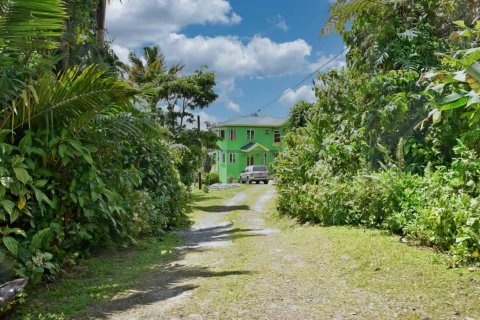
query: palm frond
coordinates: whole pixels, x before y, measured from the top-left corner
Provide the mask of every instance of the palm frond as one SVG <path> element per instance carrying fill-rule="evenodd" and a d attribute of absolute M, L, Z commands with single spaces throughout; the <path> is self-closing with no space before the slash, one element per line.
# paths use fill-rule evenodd
<path fill-rule="evenodd" d="M 24 50 L 47 49 L 56 48 L 58 45 L 58 41 L 64 27 L 64 21 L 66 18 L 66 11 L 62 0 L 0 0 L 0 48 L 4 47 L 10 50 Z"/>
<path fill-rule="evenodd" d="M 66 127 L 72 130 L 77 130 L 93 119 L 103 110 L 114 105 L 126 111 L 132 110 L 131 99 L 137 92 L 124 81 L 106 75 L 107 71 L 96 65 L 92 65 L 83 70 L 78 67 L 73 67 L 58 76 L 48 71 L 41 75 L 36 83 L 28 87 L 6 116 L 1 118 L 0 128 L 9 127 L 16 129 L 29 125 L 38 128 L 48 128 L 49 124 Z"/>
<path fill-rule="evenodd" d="M 170 135 L 170 132 L 166 129 L 162 127 L 143 114 L 135 114 L 139 112 L 123 112 L 115 107 L 108 110 L 98 117 L 92 123 L 92 130 L 88 131 L 93 133 L 93 139 L 98 132 L 102 132 L 104 135 L 108 136 L 111 141 L 134 141 L 164 138 Z"/>

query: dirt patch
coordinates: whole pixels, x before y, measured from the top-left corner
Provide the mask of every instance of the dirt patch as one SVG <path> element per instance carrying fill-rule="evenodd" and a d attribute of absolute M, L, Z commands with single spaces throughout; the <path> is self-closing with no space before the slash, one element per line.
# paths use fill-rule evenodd
<path fill-rule="evenodd" d="M 466 319 L 480 316 L 478 309 L 480 290 L 476 284 L 480 279 L 470 273 L 466 275 L 433 263 L 433 255 L 423 258 L 427 253 L 423 250 L 406 246 L 376 231 L 337 227 L 299 226 L 290 221 L 269 219 L 265 212 L 273 212 L 275 191 L 271 186 L 244 186 L 240 193 L 221 203 L 199 203 L 201 210 L 193 227 L 181 233 L 187 241 L 178 250 L 178 258 L 165 266 L 161 266 L 146 279 L 142 279 L 136 289 L 115 297 L 109 313 L 103 313 L 107 318 L 116 319 L 296 319 Z M 450 299 L 455 294 L 459 299 Z"/>
<path fill-rule="evenodd" d="M 268 201 L 269 201 L 273 198 L 276 193 L 276 190 L 272 188 L 273 189 L 268 189 L 263 195 L 259 197 L 255 204 L 254 203 L 253 210 L 254 210 L 258 212 L 263 212 Z"/>
<path fill-rule="evenodd" d="M 192 228 L 176 233 L 185 238 L 184 244 L 178 247 L 178 259 L 168 265 L 167 269 L 157 272 L 152 272 L 152 276 L 148 279 L 143 279 L 145 290 L 138 289 L 125 292 L 113 299 L 104 309 L 103 313 L 105 318 L 114 319 L 175 319 L 175 317 L 166 315 L 169 309 L 187 302 L 197 287 L 200 279 L 207 278 L 227 277 L 248 274 L 249 272 L 244 270 L 222 271 L 215 271 L 211 269 L 222 265 L 222 259 L 217 250 L 221 248 L 233 245 L 232 237 L 239 233 L 252 231 L 234 228 L 232 221 L 225 221 L 229 213 L 233 211 L 248 209 L 244 203 L 248 196 L 246 192 L 240 192 L 230 199 L 219 205 L 203 207 L 205 213 L 195 222 Z M 189 315 L 188 319 L 203 319 L 195 315 Z M 215 211 L 210 209 L 215 207 Z"/>

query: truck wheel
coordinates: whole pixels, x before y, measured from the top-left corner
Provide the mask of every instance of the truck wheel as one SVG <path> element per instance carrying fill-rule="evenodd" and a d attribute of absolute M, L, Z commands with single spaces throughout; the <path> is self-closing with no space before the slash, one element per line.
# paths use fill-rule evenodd
<path fill-rule="evenodd" d="M 259 184 L 260 182 L 261 181 L 256 181 L 256 184 Z"/>
<path fill-rule="evenodd" d="M 252 184 L 252 182 L 248 177 L 247 180 L 248 184 Z"/>
<path fill-rule="evenodd" d="M 269 180 L 264 180 L 264 184 L 268 184 L 269 182 Z"/>

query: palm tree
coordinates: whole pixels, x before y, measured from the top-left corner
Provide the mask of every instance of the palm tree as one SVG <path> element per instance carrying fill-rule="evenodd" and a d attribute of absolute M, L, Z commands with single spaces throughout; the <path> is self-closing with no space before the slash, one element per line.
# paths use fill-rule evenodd
<path fill-rule="evenodd" d="M 102 49 L 106 48 L 105 47 L 105 28 L 106 12 L 107 0 L 99 0 L 96 12 L 96 29 L 97 45 Z"/>
<path fill-rule="evenodd" d="M 55 49 L 59 46 L 66 16 L 63 0 L 0 0 L 0 88 L 0 130 L 7 128 L 22 132 L 25 127 L 41 129 L 53 125 L 67 127 L 73 131 L 80 128 L 93 119 L 103 110 L 115 105 L 123 111 L 132 109 L 130 99 L 136 92 L 128 83 L 108 75 L 107 71 L 98 66 L 93 65 L 82 70 L 78 67 L 72 67 L 57 75 L 48 67 L 38 68 L 34 75 L 27 72 L 24 65 L 29 63 L 30 56 L 34 53 L 41 53 L 49 49 Z"/>
<path fill-rule="evenodd" d="M 164 55 L 158 46 L 148 47 L 143 48 L 143 59 L 134 52 L 130 52 L 129 59 L 131 65 L 128 69 L 129 80 L 140 87 L 144 93 L 144 97 L 148 104 L 151 111 L 156 111 L 158 102 L 165 96 L 165 84 L 175 79 L 177 75 L 184 67 L 183 65 L 176 64 L 167 69 L 166 60 Z"/>
<path fill-rule="evenodd" d="M 159 76 L 173 76 L 183 69 L 184 65 L 175 64 L 167 70 L 166 61 L 165 57 L 158 46 L 152 47 L 143 47 L 143 59 L 134 52 L 130 52 L 129 59 L 131 66 L 128 71 L 129 73 L 129 79 L 133 82 L 139 85 L 147 83 L 163 81 Z"/>

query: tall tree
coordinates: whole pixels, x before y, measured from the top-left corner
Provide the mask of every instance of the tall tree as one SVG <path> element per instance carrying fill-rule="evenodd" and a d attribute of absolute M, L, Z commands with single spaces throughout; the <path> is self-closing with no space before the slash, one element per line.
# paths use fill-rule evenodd
<path fill-rule="evenodd" d="M 185 127 L 186 123 L 193 123 L 194 119 L 192 111 L 206 108 L 219 97 L 214 91 L 215 85 L 215 75 L 211 72 L 205 72 L 206 67 L 196 71 L 190 75 L 179 75 L 179 72 L 183 70 L 184 66 L 177 64 L 167 68 L 166 59 L 159 47 L 145 47 L 143 50 L 143 58 L 132 52 L 128 55 L 131 65 L 128 71 L 129 79 L 140 87 L 144 93 L 144 98 L 147 103 L 150 110 L 155 113 L 159 113 L 159 107 L 165 107 L 162 111 L 162 123 L 174 132 L 178 133 Z"/>
<path fill-rule="evenodd" d="M 96 32 L 97 44 L 101 49 L 105 49 L 105 26 L 106 14 L 107 0 L 99 0 L 96 12 Z"/>
<path fill-rule="evenodd" d="M 143 90 L 145 99 L 151 112 L 156 112 L 159 101 L 165 96 L 165 83 L 175 78 L 178 72 L 182 70 L 184 66 L 176 64 L 167 69 L 165 57 L 158 46 L 153 47 L 147 47 L 143 48 L 143 59 L 134 52 L 130 52 L 129 59 L 131 65 L 128 69 L 129 80 L 138 85 Z"/>
<path fill-rule="evenodd" d="M 194 74 L 184 76 L 176 77 L 164 85 L 165 89 L 161 91 L 166 104 L 167 112 L 167 126 L 176 133 L 183 130 L 186 123 L 194 123 L 194 118 L 193 111 L 206 108 L 219 97 L 214 91 L 215 83 L 215 75 L 211 72 L 204 72 L 204 68 L 200 70 L 196 70 Z"/>

